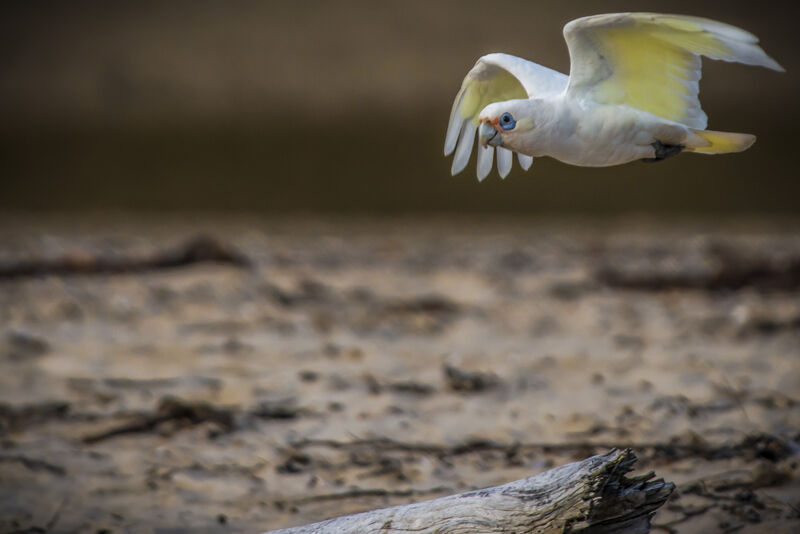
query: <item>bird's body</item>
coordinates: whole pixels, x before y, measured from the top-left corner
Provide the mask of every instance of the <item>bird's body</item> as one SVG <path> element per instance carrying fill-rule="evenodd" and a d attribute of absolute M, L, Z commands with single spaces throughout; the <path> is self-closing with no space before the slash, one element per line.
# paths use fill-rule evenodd
<path fill-rule="evenodd" d="M 453 106 L 445 144 L 445 155 L 455 151 L 452 173 L 460 172 L 467 165 L 477 129 L 481 145 L 478 149 L 478 176 L 481 180 L 491 171 L 496 147 L 498 173 L 504 178 L 511 168 L 512 152 L 517 152 L 522 167 L 528 169 L 534 157 L 549 156 L 569 164 L 583 166 L 611 166 L 639 160 L 659 161 L 685 150 L 709 154 L 735 152 L 748 148 L 756 140 L 752 135 L 705 130 L 707 120 L 698 100 L 701 55 L 783 70 L 756 45 L 758 39 L 743 30 L 709 20 L 692 17 L 638 13 L 627 13 L 580 18 L 566 25 L 564 31 L 572 62 L 569 76 L 506 53 L 482 56 L 466 77 Z"/>
<path fill-rule="evenodd" d="M 520 141 L 519 152 L 535 157 L 549 156 L 572 165 L 597 167 L 616 165 L 655 157 L 653 144 L 658 140 L 667 145 L 682 145 L 689 134 L 687 127 L 628 106 L 613 104 L 599 104 L 595 102 L 580 102 L 562 95 L 535 100 L 538 119 L 535 133 Z"/>

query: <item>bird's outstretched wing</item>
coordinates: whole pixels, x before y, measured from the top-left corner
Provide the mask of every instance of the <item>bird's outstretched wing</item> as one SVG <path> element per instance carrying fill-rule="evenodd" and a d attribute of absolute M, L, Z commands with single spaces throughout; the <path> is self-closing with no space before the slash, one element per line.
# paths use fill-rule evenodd
<path fill-rule="evenodd" d="M 569 49 L 571 64 L 567 95 L 578 98 L 589 98 L 604 104 L 625 104 L 696 129 L 706 129 L 707 118 L 701 107 L 698 97 L 698 82 L 701 76 L 701 57 L 761 66 L 780 71 L 782 67 L 758 46 L 758 39 L 753 35 L 733 26 L 697 17 L 643 13 L 622 13 L 584 17 L 570 22 L 564 28 L 564 35 Z"/>
<path fill-rule="evenodd" d="M 497 53 L 481 57 L 465 78 L 453 104 L 446 136 L 444 152 L 446 156 L 455 151 L 451 172 L 456 175 L 465 168 L 469 160 L 475 140 L 475 136 L 480 112 L 491 103 L 534 96 L 543 96 L 563 92 L 567 82 L 566 75 L 521 58 L 505 54 Z M 478 160 L 477 171 L 479 180 L 483 179 L 491 172 L 494 156 L 494 147 L 478 147 Z M 504 178 L 512 167 L 512 151 L 498 146 L 497 165 L 499 174 Z M 519 163 L 526 171 L 533 161 L 531 156 L 518 154 Z"/>

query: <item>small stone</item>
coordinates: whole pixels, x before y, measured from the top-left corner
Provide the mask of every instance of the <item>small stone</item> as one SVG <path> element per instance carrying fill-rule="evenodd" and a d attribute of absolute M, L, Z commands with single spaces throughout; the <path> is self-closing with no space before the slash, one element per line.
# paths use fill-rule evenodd
<path fill-rule="evenodd" d="M 315 382 L 319 379 L 319 375 L 316 371 L 308 370 L 300 371 L 299 376 L 300 380 L 304 382 Z"/>
<path fill-rule="evenodd" d="M 11 330 L 6 332 L 4 338 L 0 343 L 0 357 L 14 361 L 18 361 L 42 356 L 48 353 L 50 349 L 49 344 L 44 340 L 34 335 L 24 331 L 18 330 Z"/>

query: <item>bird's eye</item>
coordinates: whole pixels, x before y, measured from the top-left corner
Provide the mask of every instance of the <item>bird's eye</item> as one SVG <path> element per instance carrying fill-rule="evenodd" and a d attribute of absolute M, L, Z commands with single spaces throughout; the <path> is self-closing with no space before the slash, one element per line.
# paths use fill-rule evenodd
<path fill-rule="evenodd" d="M 511 114 L 506 112 L 501 115 L 499 121 L 501 127 L 505 130 L 509 130 L 513 129 L 516 125 L 516 121 Z"/>

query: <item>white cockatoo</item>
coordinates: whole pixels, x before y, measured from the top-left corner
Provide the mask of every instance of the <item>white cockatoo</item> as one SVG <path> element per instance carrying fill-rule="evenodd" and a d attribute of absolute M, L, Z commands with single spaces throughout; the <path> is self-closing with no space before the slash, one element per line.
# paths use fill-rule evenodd
<path fill-rule="evenodd" d="M 498 173 L 504 178 L 512 167 L 512 152 L 516 152 L 521 166 L 527 171 L 535 157 L 550 156 L 569 164 L 583 166 L 610 166 L 638 160 L 659 161 L 685 150 L 708 155 L 744 151 L 756 141 L 754 135 L 706 130 L 707 120 L 698 98 L 702 56 L 782 71 L 782 67 L 759 47 L 756 36 L 730 25 L 698 17 L 644 13 L 621 13 L 585 17 L 569 22 L 563 30 L 571 61 L 569 76 L 529 61 L 499 52 L 481 57 L 467 75 L 453 103 L 445 143 L 445 156 L 455 152 L 451 174 L 459 173 L 467 166 L 478 131 L 477 176 L 482 181 L 491 171 L 496 147 Z"/>

